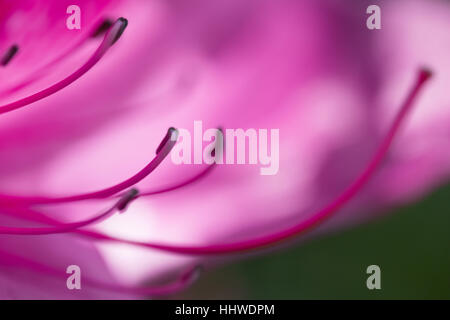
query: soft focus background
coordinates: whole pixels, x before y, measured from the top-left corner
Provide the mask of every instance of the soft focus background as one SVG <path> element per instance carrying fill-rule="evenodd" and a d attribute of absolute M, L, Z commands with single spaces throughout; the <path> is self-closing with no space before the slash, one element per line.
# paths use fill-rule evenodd
<path fill-rule="evenodd" d="M 207 273 L 191 289 L 175 298 L 188 299 L 371 299 L 450 299 L 450 183 L 435 191 L 413 204 L 393 210 L 390 214 L 375 222 L 312 240 L 302 245 L 275 253 L 229 264 Z M 381 267 L 381 290 L 368 290 L 366 286 L 366 267 L 375 263 Z"/>

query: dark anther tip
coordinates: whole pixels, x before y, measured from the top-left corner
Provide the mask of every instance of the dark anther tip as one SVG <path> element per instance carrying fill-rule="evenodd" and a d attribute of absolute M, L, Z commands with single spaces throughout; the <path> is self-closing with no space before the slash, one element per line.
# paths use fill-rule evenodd
<path fill-rule="evenodd" d="M 92 37 L 94 38 L 99 36 L 103 34 L 113 25 L 113 21 L 110 19 L 107 18 L 103 20 L 94 31 L 91 36 Z"/>
<path fill-rule="evenodd" d="M 123 211 L 126 209 L 130 202 L 138 197 L 139 193 L 138 189 L 134 188 L 132 188 L 121 197 L 116 206 L 118 210 L 122 212 Z"/>
<path fill-rule="evenodd" d="M 177 139 L 173 140 L 173 135 L 177 133 L 178 131 L 176 128 L 172 127 L 170 127 L 167 132 L 165 136 L 159 145 L 156 151 L 156 154 L 158 154 L 167 143 L 170 139 L 171 140 L 175 141 Z"/>
<path fill-rule="evenodd" d="M 117 20 L 121 22 L 121 25 L 115 37 L 112 42 L 113 45 L 121 36 L 126 28 L 128 24 L 128 20 L 122 17 Z"/>
<path fill-rule="evenodd" d="M 5 53 L 1 59 L 0 64 L 3 66 L 5 66 L 9 64 L 9 63 L 12 59 L 17 53 L 19 49 L 19 46 L 15 44 L 8 48 L 8 49 Z"/>

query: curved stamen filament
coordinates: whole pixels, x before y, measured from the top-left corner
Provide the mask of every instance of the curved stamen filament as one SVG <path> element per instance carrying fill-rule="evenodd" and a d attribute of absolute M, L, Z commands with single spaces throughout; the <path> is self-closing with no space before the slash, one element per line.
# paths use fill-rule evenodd
<path fill-rule="evenodd" d="M 215 168 L 215 164 L 211 164 L 203 170 L 198 174 L 193 177 L 179 183 L 175 185 L 160 189 L 152 191 L 147 191 L 140 193 L 138 197 L 142 197 L 159 194 L 172 191 L 183 187 L 191 184 L 205 177 L 210 174 L 211 171 Z"/>
<path fill-rule="evenodd" d="M 182 291 L 194 283 L 198 278 L 202 270 L 199 266 L 189 268 L 185 271 L 181 273 L 181 275 L 170 283 L 158 286 L 140 287 L 131 287 L 111 284 L 97 281 L 85 276 L 83 278 L 84 290 L 86 290 L 86 286 L 95 289 L 99 289 L 105 291 L 142 296 L 163 296 L 173 294 Z M 15 268 L 26 268 L 34 271 L 35 272 L 66 281 L 61 275 L 65 273 L 55 268 L 6 252 L 0 251 L 1 262 L 5 265 L 9 265 Z"/>
<path fill-rule="evenodd" d="M 137 190 L 133 189 L 128 192 L 113 206 L 104 212 L 97 215 L 91 218 L 82 221 L 71 223 L 60 223 L 55 227 L 35 227 L 29 228 L 10 227 L 0 226 L 0 234 L 17 235 L 44 235 L 64 233 L 70 232 L 77 229 L 102 221 L 109 217 L 116 212 L 125 210 L 125 209 L 129 202 L 136 198 Z"/>
<path fill-rule="evenodd" d="M 78 50 L 90 39 L 104 34 L 112 25 L 112 20 L 106 19 L 97 24 L 90 33 L 86 33 L 73 45 L 68 49 L 55 58 L 48 62 L 44 65 L 40 67 L 28 76 L 27 80 L 6 89 L 0 90 L 0 97 L 11 94 L 15 93 L 17 91 L 22 89 L 41 78 L 42 76 L 48 69 L 64 60 L 67 57 L 73 54 Z M 108 21 L 107 23 L 104 21 Z"/>
<path fill-rule="evenodd" d="M 123 18 L 119 18 L 108 31 L 99 47 L 85 64 L 66 78 L 55 84 L 34 94 L 8 104 L 0 106 L 0 114 L 2 114 L 13 111 L 26 106 L 49 96 L 63 89 L 78 79 L 91 69 L 104 55 L 118 39 L 123 32 L 127 24 L 127 20 Z"/>
<path fill-rule="evenodd" d="M 37 204 L 48 204 L 72 202 L 93 199 L 100 199 L 107 198 L 135 185 L 146 177 L 155 170 L 170 152 L 176 143 L 178 132 L 175 128 L 170 128 L 167 133 L 164 139 L 165 143 L 159 150 L 159 151 L 151 162 L 135 175 L 120 183 L 108 188 L 97 191 L 75 195 L 60 197 L 55 197 L 33 196 L 35 197 L 4 195 L 0 194 L 0 204 L 26 205 Z M 167 135 L 171 138 L 166 139 Z"/>
<path fill-rule="evenodd" d="M 215 165 L 216 164 L 212 164 L 210 165 L 209 165 L 203 170 L 196 175 L 184 181 L 177 183 L 177 184 L 152 191 L 147 191 L 141 192 L 135 197 L 137 198 L 149 196 L 168 192 L 176 190 L 182 188 L 195 182 L 205 177 L 214 169 Z M 124 194 L 119 194 L 115 197 L 120 197 Z"/>
<path fill-rule="evenodd" d="M 75 230 L 76 233 L 97 240 L 110 241 L 149 248 L 173 253 L 189 255 L 210 255 L 227 254 L 263 248 L 297 236 L 306 232 L 322 223 L 351 200 L 362 188 L 370 179 L 385 156 L 406 116 L 411 109 L 414 101 L 426 81 L 431 77 L 431 73 L 425 70 L 421 70 L 417 81 L 415 85 L 397 114 L 389 130 L 368 165 L 363 171 L 359 177 L 333 201 L 327 205 L 321 210 L 313 214 L 305 220 L 287 229 L 264 236 L 238 242 L 226 244 L 220 244 L 201 246 L 181 246 L 148 242 L 133 241 L 114 237 L 98 232 L 83 230 Z"/>

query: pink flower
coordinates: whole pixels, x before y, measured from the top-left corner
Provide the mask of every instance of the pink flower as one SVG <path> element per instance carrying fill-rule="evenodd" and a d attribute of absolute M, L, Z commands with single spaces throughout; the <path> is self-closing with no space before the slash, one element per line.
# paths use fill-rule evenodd
<path fill-rule="evenodd" d="M 36 4 L 30 1 L 0 2 L 0 38 L 4 54 L 0 92 L 1 164 L 0 221 L 0 276 L 5 282 L 3 297 L 116 298 L 166 294 L 185 288 L 197 275 L 196 265 L 208 265 L 205 255 L 231 254 L 273 245 L 321 226 L 322 231 L 368 217 L 363 211 L 408 200 L 424 192 L 447 177 L 450 156 L 443 146 L 448 142 L 446 83 L 447 56 L 450 46 L 444 30 L 448 29 L 449 4 L 438 2 L 382 2 L 383 30 L 372 31 L 365 29 L 366 0 L 345 7 L 335 1 L 246 0 L 208 1 L 81 1 L 82 30 L 68 30 L 65 25 L 67 1 L 54 1 Z M 191 129 L 196 119 L 210 128 L 280 128 L 280 165 L 278 175 L 261 176 L 257 166 L 201 165 L 174 165 L 168 156 L 175 142 L 168 138 L 177 134 L 171 127 Z M 67 291 L 65 269 L 73 264 L 81 266 L 83 289 L 79 291 Z M 166 285 L 146 288 L 142 283 L 171 271 L 181 274 Z M 414 75 L 425 64 L 437 73 L 424 91 L 422 87 L 431 74 L 422 70 L 414 84 Z M 410 37 L 404 16 L 414 21 L 419 37 Z M 398 132 L 412 106 L 417 107 L 409 126 Z M 126 214 L 114 215 L 128 207 Z M 98 27 L 109 27 L 102 33 Z"/>

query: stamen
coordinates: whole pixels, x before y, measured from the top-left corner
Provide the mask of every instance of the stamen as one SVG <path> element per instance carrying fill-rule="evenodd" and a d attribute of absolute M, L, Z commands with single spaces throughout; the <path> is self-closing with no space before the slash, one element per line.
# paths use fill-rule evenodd
<path fill-rule="evenodd" d="M 46 204 L 63 203 L 80 201 L 92 199 L 102 199 L 107 198 L 133 186 L 142 180 L 155 170 L 170 152 L 176 143 L 176 140 L 168 139 L 159 152 L 150 163 L 135 175 L 120 183 L 108 188 L 92 192 L 69 196 L 59 197 L 35 196 L 17 196 L 0 194 L 0 204 L 28 205 L 35 204 Z M 177 130 L 172 128 L 168 130 L 171 135 L 177 136 Z"/>
<path fill-rule="evenodd" d="M 156 151 L 156 154 L 158 154 L 162 149 L 167 142 L 171 139 L 174 141 L 176 141 L 178 137 L 178 132 L 175 128 L 171 127 L 168 130 L 166 135 L 161 142 L 158 147 Z"/>
<path fill-rule="evenodd" d="M 91 69 L 104 55 L 119 38 L 126 27 L 127 23 L 126 19 L 119 18 L 108 31 L 99 47 L 85 64 L 69 76 L 57 83 L 43 90 L 14 102 L 1 106 L 0 107 L 0 115 L 21 108 L 45 98 L 63 89 L 78 79 Z"/>
<path fill-rule="evenodd" d="M 89 288 L 102 290 L 112 292 L 142 296 L 165 296 L 174 294 L 184 290 L 193 284 L 198 278 L 202 270 L 202 268 L 198 266 L 194 267 L 190 267 L 172 282 L 164 285 L 144 287 L 130 287 L 118 285 L 114 285 L 107 283 L 97 281 L 84 275 L 83 278 L 84 290 L 89 290 Z M 35 272 L 58 279 L 63 279 L 64 272 L 55 268 L 20 256 L 14 255 L 9 252 L 0 251 L 1 263 L 16 268 L 24 268 L 32 270 Z"/>
<path fill-rule="evenodd" d="M 70 232 L 80 228 L 85 227 L 92 224 L 97 223 L 109 217 L 117 211 L 123 211 L 126 207 L 132 200 L 136 198 L 137 190 L 132 188 L 130 191 L 124 194 L 124 195 L 115 205 L 104 212 L 97 215 L 91 218 L 82 221 L 71 223 L 58 223 L 58 227 L 34 227 L 28 228 L 10 227 L 0 226 L 0 234 L 17 235 L 44 235 L 64 233 Z M 9 210 L 17 210 L 21 211 L 21 208 L 9 208 Z M 8 211 L 8 208 L 2 208 L 2 210 Z"/>
<path fill-rule="evenodd" d="M 327 205 L 321 210 L 313 214 L 305 220 L 287 229 L 264 236 L 238 242 L 226 244 L 218 244 L 203 246 L 182 246 L 163 244 L 151 242 L 144 242 L 122 239 L 110 236 L 102 233 L 83 230 L 75 230 L 75 232 L 92 239 L 104 241 L 110 241 L 154 249 L 172 253 L 188 255 L 210 255 L 229 254 L 264 248 L 268 246 L 277 244 L 282 241 L 287 240 L 311 230 L 324 222 L 351 200 L 363 187 L 370 179 L 384 158 L 406 116 L 411 109 L 413 104 L 424 84 L 431 76 L 430 72 L 426 70 L 420 70 L 418 78 L 415 85 L 407 97 L 404 103 L 399 111 L 386 135 L 368 165 L 363 171 L 349 187 L 333 201 Z"/>
<path fill-rule="evenodd" d="M 215 164 L 210 164 L 212 165 L 209 165 L 203 170 L 196 175 L 184 181 L 182 181 L 174 185 L 151 191 L 140 192 L 140 193 L 136 195 L 136 198 L 144 197 L 154 195 L 160 194 L 176 190 L 182 188 L 186 186 L 194 183 L 210 174 L 211 171 L 215 168 Z M 115 197 L 120 197 L 124 194 L 119 194 Z"/>
<path fill-rule="evenodd" d="M 112 26 L 113 22 L 109 19 L 104 19 L 92 33 L 91 37 L 95 38 L 103 34 Z"/>
<path fill-rule="evenodd" d="M 208 255 L 229 254 L 264 248 L 270 245 L 274 245 L 280 242 L 294 237 L 311 230 L 325 221 L 351 200 L 371 178 L 385 156 L 406 116 L 411 109 L 413 104 L 424 84 L 432 76 L 428 70 L 420 70 L 418 78 L 415 85 L 409 94 L 394 120 L 387 134 L 381 142 L 374 156 L 366 168 L 356 180 L 341 194 L 336 199 L 319 211 L 313 214 L 305 220 L 287 229 L 264 236 L 238 242 L 226 244 L 219 244 L 203 246 L 182 246 L 163 244 L 151 242 L 145 242 L 122 239 L 114 237 L 98 232 L 76 229 L 73 232 L 96 240 L 109 241 L 138 246 L 174 253 L 188 255 Z M 61 224 L 56 220 L 48 217 L 35 215 L 31 219 L 39 219 L 51 224 L 56 225 Z"/>
<path fill-rule="evenodd" d="M 215 164 L 210 164 L 212 165 L 209 165 L 202 171 L 198 174 L 191 178 L 185 181 L 179 183 L 175 185 L 157 190 L 144 192 L 139 195 L 139 197 L 154 195 L 172 191 L 193 183 L 205 177 L 211 172 L 214 167 L 215 169 Z"/>
<path fill-rule="evenodd" d="M 14 44 L 8 49 L 2 58 L 0 62 L 1 65 L 4 66 L 8 65 L 9 63 L 17 53 L 19 49 L 18 45 Z"/>

